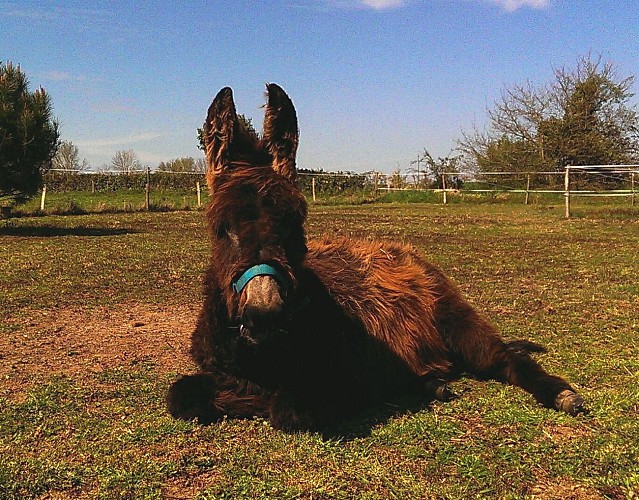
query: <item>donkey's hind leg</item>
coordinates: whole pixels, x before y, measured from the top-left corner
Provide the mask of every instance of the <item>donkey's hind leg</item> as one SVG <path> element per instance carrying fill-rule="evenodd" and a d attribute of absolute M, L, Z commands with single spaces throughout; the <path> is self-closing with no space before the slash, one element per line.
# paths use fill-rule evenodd
<path fill-rule="evenodd" d="M 547 407 L 556 409 L 574 415 L 585 411 L 583 398 L 562 378 L 547 373 L 531 356 L 530 352 L 545 352 L 544 348 L 530 342 L 520 341 L 505 343 L 499 336 L 493 326 L 468 305 L 466 310 L 444 325 L 447 342 L 461 364 L 459 368 L 483 379 L 492 379 L 518 386 L 532 394 L 538 402 Z"/>

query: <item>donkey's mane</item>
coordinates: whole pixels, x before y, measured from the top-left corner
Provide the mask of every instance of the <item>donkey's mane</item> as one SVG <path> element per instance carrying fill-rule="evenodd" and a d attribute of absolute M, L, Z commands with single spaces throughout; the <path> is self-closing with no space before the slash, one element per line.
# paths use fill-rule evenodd
<path fill-rule="evenodd" d="M 212 198 L 207 210 L 210 229 L 215 232 L 219 228 L 220 216 L 235 212 L 252 203 L 263 203 L 266 199 L 273 203 L 281 204 L 281 208 L 290 213 L 295 214 L 304 222 L 307 211 L 307 206 L 305 197 L 291 181 L 274 170 L 268 165 L 257 165 L 240 161 L 235 161 L 232 168 L 216 175 L 211 184 Z"/>

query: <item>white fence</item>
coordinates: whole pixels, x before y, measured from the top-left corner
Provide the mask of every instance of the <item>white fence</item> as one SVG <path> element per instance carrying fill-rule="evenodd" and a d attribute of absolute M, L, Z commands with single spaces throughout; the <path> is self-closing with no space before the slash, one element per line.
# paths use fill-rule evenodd
<path fill-rule="evenodd" d="M 524 193 L 524 203 L 529 204 L 531 194 L 559 194 L 565 198 L 565 215 L 570 218 L 571 200 L 578 196 L 629 197 L 631 206 L 635 205 L 637 196 L 636 181 L 639 175 L 639 165 L 589 165 L 585 166 L 570 166 L 561 171 L 536 172 L 532 171 L 506 172 L 443 172 L 438 180 L 413 174 L 402 175 L 398 172 L 388 174 L 372 171 L 360 173 L 344 172 L 300 171 L 298 175 L 298 185 L 316 201 L 319 195 L 337 195 L 350 192 L 361 192 L 376 195 L 380 192 L 401 191 L 426 191 L 441 193 L 441 201 L 446 204 L 452 194 L 493 193 Z M 131 179 L 130 175 L 137 175 L 139 187 L 146 192 L 146 207 L 149 208 L 149 194 L 152 176 L 171 173 L 146 170 L 126 174 L 113 172 L 66 172 L 81 174 L 85 179 L 92 178 L 88 184 L 90 190 L 95 191 L 94 174 L 107 174 L 107 182 L 119 174 Z M 204 172 L 185 172 L 178 174 L 190 177 L 185 181 L 197 194 L 197 206 L 201 205 L 201 184 L 204 180 Z M 42 210 L 46 193 L 46 186 L 42 196 Z M 61 174 L 66 171 L 53 170 Z"/>

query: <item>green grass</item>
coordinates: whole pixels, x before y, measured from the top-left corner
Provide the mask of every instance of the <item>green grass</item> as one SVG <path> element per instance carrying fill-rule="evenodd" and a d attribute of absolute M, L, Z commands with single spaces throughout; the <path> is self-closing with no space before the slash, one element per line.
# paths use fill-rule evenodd
<path fill-rule="evenodd" d="M 93 192 L 84 191 L 62 192 L 47 192 L 44 210 L 41 210 L 41 197 L 37 196 L 22 205 L 14 207 L 13 216 L 48 215 L 79 215 L 92 213 L 136 212 L 145 211 L 145 192 L 138 190 L 120 190 L 112 192 Z M 315 204 L 326 206 L 347 205 L 357 205 L 377 203 L 419 203 L 442 204 L 443 196 L 442 192 L 407 190 L 395 191 L 351 190 L 320 192 L 317 196 Z M 604 211 L 615 217 L 637 216 L 639 212 L 639 199 L 633 207 L 628 197 L 607 198 L 597 197 L 572 197 L 573 211 L 578 214 Z M 197 204 L 197 197 L 195 189 L 165 189 L 150 191 L 150 211 L 197 210 L 203 208 Z M 499 204 L 503 205 L 524 204 L 525 198 L 524 193 L 500 192 L 477 193 L 460 191 L 449 192 L 447 198 L 449 204 Z M 542 208 L 563 213 L 564 197 L 562 193 L 530 193 L 529 205 L 534 208 Z M 201 193 L 202 206 L 206 205 L 208 198 L 208 191 L 204 186 Z M 307 197 L 311 199 L 311 192 L 306 192 Z"/>
<path fill-rule="evenodd" d="M 41 196 L 37 196 L 22 205 L 15 207 L 15 213 L 25 215 L 43 214 L 48 215 L 73 215 L 89 213 L 122 212 L 133 212 L 145 210 L 145 192 L 137 190 L 120 190 L 113 192 L 88 192 L 83 191 L 63 192 L 50 192 L 46 193 L 44 211 L 41 211 Z M 194 210 L 199 208 L 197 204 L 197 195 L 195 189 L 189 190 L 169 189 L 171 190 L 153 190 L 150 195 L 151 211 L 188 210 Z M 202 205 L 206 203 L 208 196 L 205 188 L 201 194 Z"/>
<path fill-rule="evenodd" d="M 471 301 L 492 318 L 506 338 L 525 338 L 545 344 L 550 352 L 538 357 L 548 370 L 567 377 L 585 395 L 592 413 L 576 419 L 541 407 L 518 388 L 463 379 L 452 387 L 461 397 L 452 403 L 436 403 L 426 408 L 409 404 L 407 411 L 372 412 L 347 424 L 348 438 L 326 438 L 314 433 L 282 434 L 261 420 L 226 421 L 205 428 L 171 419 L 164 410 L 163 395 L 180 369 L 129 359 L 99 372 L 39 373 L 17 386 L 11 366 L 5 369 L 12 390 L 0 384 L 0 498 L 78 497 L 99 498 L 473 498 L 635 498 L 639 493 L 639 258 L 639 214 L 626 206 L 586 205 L 575 207 L 575 218 L 564 221 L 562 206 L 500 203 L 313 205 L 307 226 L 310 237 L 323 233 L 394 238 L 413 243 L 453 278 Z M 82 311 L 85 318 L 146 305 L 157 308 L 199 303 L 201 276 L 208 258 L 202 211 L 163 213 L 129 213 L 25 217 L 0 222 L 0 335 L 8 349 L 35 332 L 44 338 L 56 332 L 46 325 L 46 317 L 68 310 Z M 0 351 L 0 364 L 11 355 Z"/>

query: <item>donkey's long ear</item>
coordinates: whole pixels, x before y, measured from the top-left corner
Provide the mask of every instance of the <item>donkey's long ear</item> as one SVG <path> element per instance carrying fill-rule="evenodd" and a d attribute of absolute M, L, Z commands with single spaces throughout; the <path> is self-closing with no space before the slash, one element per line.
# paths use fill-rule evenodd
<path fill-rule="evenodd" d="M 207 164 L 207 183 L 210 190 L 212 187 L 212 180 L 215 175 L 228 167 L 234 135 L 235 124 L 237 120 L 237 116 L 231 88 L 226 87 L 218 92 L 208 110 L 207 117 L 203 127 L 205 148 Z"/>
<path fill-rule="evenodd" d="M 296 112 L 292 102 L 282 88 L 275 84 L 267 84 L 267 100 L 264 124 L 264 132 L 263 137 L 273 158 L 273 168 L 293 182 L 296 176 L 296 154 L 299 136 Z"/>

